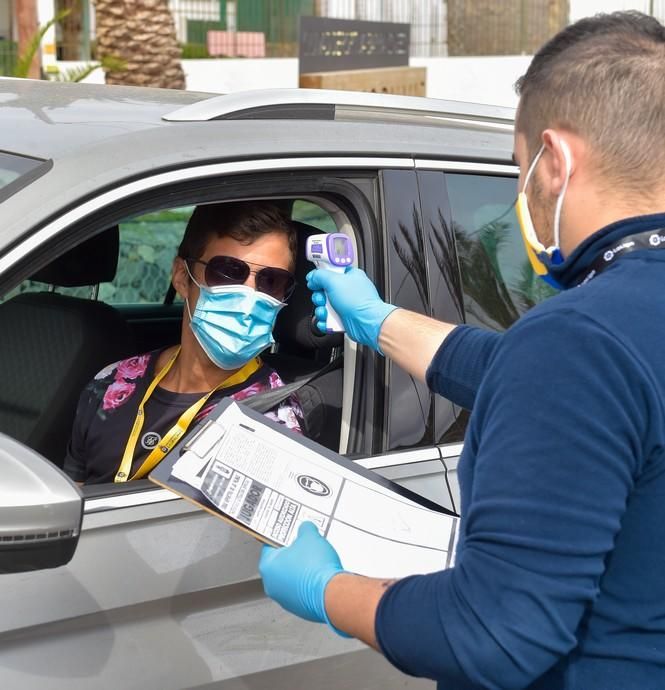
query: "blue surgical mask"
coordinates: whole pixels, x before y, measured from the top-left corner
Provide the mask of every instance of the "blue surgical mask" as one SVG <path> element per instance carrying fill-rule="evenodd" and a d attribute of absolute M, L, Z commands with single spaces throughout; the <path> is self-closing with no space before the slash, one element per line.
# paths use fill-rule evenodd
<path fill-rule="evenodd" d="M 556 203 L 553 229 L 554 233 L 554 245 L 547 248 L 538 240 L 533 224 L 527 202 L 526 189 L 544 149 L 544 144 L 539 150 L 530 165 L 526 175 L 523 189 L 518 195 L 516 211 L 527 255 L 536 274 L 553 287 L 563 289 L 550 273 L 551 267 L 563 263 L 563 258 L 560 248 L 560 222 L 561 212 L 571 172 L 571 158 L 569 149 L 565 141 L 561 139 L 561 146 L 566 164 L 566 177 Z"/>
<path fill-rule="evenodd" d="M 277 315 L 285 304 L 270 296 L 245 285 L 238 285 L 207 287 L 193 281 L 199 286 L 200 292 L 193 315 L 186 300 L 187 308 L 190 318 L 190 326 L 197 340 L 210 360 L 221 369 L 230 370 L 238 369 L 273 343 L 272 332 Z"/>

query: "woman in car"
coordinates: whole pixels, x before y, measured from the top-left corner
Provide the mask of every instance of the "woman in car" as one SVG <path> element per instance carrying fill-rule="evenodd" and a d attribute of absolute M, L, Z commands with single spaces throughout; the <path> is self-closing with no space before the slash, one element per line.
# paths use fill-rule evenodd
<path fill-rule="evenodd" d="M 189 428 L 206 416 L 221 398 L 228 397 L 238 401 L 284 385 L 278 374 L 260 359 L 259 354 L 273 343 L 272 330 L 277 315 L 293 291 L 297 236 L 294 228 L 276 205 L 266 202 L 237 202 L 197 207 L 190 219 L 172 268 L 172 284 L 184 301 L 181 343 L 119 361 L 100 371 L 82 392 L 63 469 L 74 481 L 85 483 L 122 482 L 145 477 L 158 464 Z M 296 398 L 292 396 L 265 414 L 299 433 L 303 414 Z"/>

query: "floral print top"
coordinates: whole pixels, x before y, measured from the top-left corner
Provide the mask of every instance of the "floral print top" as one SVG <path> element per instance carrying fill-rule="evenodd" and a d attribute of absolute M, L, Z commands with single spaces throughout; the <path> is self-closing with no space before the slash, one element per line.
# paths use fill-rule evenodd
<path fill-rule="evenodd" d="M 98 373 L 81 394 L 64 466 L 65 472 L 75 481 L 90 483 L 112 482 L 121 460 L 140 403 L 155 375 L 155 365 L 161 349 L 111 364 Z M 145 406 L 145 419 L 135 451 L 132 466 L 132 475 L 164 435 L 193 403 L 200 399 L 200 394 L 181 394 L 168 391 L 157 386 Z M 276 372 L 263 362 L 261 367 L 242 383 L 222 389 L 213 394 L 192 422 L 192 427 L 207 415 L 224 396 L 239 401 L 285 385 Z M 301 432 L 302 410 L 296 397 L 292 396 L 268 412 L 266 416 L 294 431 Z"/>

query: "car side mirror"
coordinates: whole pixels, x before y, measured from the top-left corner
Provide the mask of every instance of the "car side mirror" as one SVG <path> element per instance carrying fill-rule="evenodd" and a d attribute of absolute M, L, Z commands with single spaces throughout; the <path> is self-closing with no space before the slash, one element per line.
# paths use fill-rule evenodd
<path fill-rule="evenodd" d="M 83 497 L 77 486 L 57 467 L 37 453 L 4 434 L 0 434 L 0 465 L 2 476 L 0 483 L 0 574 L 20 572 L 57 567 L 68 563 L 74 554 L 80 533 L 83 511 Z"/>

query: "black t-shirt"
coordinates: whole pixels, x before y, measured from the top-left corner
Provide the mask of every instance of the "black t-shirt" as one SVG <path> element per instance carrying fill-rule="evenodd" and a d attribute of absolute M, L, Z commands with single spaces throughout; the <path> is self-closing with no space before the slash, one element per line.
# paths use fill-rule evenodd
<path fill-rule="evenodd" d="M 119 467 L 140 403 L 155 375 L 155 365 L 161 349 L 112 364 L 98 373 L 82 392 L 63 469 L 73 480 L 88 484 L 112 482 Z M 199 393 L 181 394 L 165 390 L 157 386 L 144 407 L 145 420 L 135 447 L 130 477 L 138 469 L 152 450 L 186 410 L 203 396 Z M 209 413 L 222 398 L 229 397 L 238 401 L 284 385 L 277 373 L 262 362 L 260 367 L 243 382 L 214 392 L 190 424 L 191 428 Z M 296 398 L 292 396 L 265 415 L 284 424 L 289 428 L 300 433 L 302 412 Z"/>

